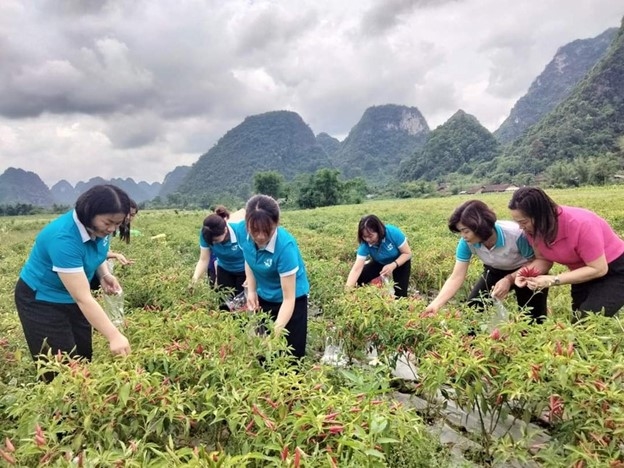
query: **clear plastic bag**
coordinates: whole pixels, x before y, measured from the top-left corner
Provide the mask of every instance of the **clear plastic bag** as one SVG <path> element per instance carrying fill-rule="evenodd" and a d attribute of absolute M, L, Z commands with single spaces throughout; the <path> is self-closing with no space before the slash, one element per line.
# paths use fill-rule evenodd
<path fill-rule="evenodd" d="M 112 294 L 103 294 L 104 306 L 104 310 L 111 321 L 114 325 L 118 328 L 122 327 L 124 323 L 124 295 L 122 289 L 117 292 Z"/>
<path fill-rule="evenodd" d="M 384 291 L 391 295 L 394 295 L 394 285 L 392 279 L 388 277 L 380 275 L 369 282 L 375 286 L 380 288 Z"/>
<path fill-rule="evenodd" d="M 226 304 L 230 311 L 233 312 L 244 310 L 246 310 L 247 298 L 246 289 L 240 293 L 235 296 L 226 302 Z"/>
<path fill-rule="evenodd" d="M 509 313 L 507 309 L 502 302 L 498 298 L 493 298 L 494 302 L 495 313 L 489 323 L 488 328 L 491 331 L 496 328 L 503 323 L 508 322 L 509 318 Z"/>
<path fill-rule="evenodd" d="M 335 343 L 335 340 L 331 337 L 326 337 L 325 348 L 323 356 L 321 358 L 321 363 L 337 367 L 344 367 L 347 363 L 347 359 L 342 346 L 342 342 Z"/>

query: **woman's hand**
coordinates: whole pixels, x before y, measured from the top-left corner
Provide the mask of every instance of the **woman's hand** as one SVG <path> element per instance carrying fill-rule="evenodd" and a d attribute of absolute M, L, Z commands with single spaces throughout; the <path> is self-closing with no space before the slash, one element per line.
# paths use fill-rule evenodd
<path fill-rule="evenodd" d="M 383 266 L 383 267 L 380 272 L 380 275 L 387 278 L 392 278 L 393 274 L 393 272 L 396 268 L 397 267 L 395 262 L 391 263 Z"/>
<path fill-rule="evenodd" d="M 100 282 L 103 290 L 106 294 L 116 294 L 122 291 L 120 284 L 115 276 L 110 273 L 107 273 L 100 278 Z"/>
<path fill-rule="evenodd" d="M 129 342 L 127 338 L 121 333 L 117 333 L 117 334 L 113 336 L 109 342 L 109 349 L 113 355 L 120 355 L 124 356 L 129 355 L 131 351 Z"/>
<path fill-rule="evenodd" d="M 549 287 L 553 284 L 554 280 L 554 275 L 539 275 L 541 276 L 523 278 L 526 282 L 527 287 L 532 290 L 538 291 Z"/>
<path fill-rule="evenodd" d="M 491 295 L 496 299 L 502 300 L 506 297 L 509 292 L 512 285 L 512 280 L 507 276 L 505 276 L 495 284 L 492 290 Z"/>
<path fill-rule="evenodd" d="M 248 310 L 255 310 L 259 309 L 259 303 L 258 296 L 256 291 L 248 290 L 247 291 L 247 306 Z"/>
<path fill-rule="evenodd" d="M 115 257 L 114 257 L 122 266 L 129 265 L 134 263 L 134 260 L 127 259 L 123 254 L 119 253 L 115 253 Z"/>

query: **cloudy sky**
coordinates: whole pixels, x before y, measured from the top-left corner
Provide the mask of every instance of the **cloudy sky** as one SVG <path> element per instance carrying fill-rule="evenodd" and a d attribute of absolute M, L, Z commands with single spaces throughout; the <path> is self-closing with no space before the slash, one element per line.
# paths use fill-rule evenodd
<path fill-rule="evenodd" d="M 128 0 L 0 0 L 0 173 L 10 166 L 36 172 L 50 186 L 64 178 L 72 184 L 96 176 L 159 181 L 177 165 L 190 165 L 247 116 L 282 109 L 298 112 L 316 134 L 324 131 L 342 140 L 369 106 L 391 103 L 418 107 L 433 130 L 460 108 L 476 117 L 493 132 L 560 47 L 575 39 L 594 37 L 610 27 L 618 27 L 624 12 L 622 0 Z"/>

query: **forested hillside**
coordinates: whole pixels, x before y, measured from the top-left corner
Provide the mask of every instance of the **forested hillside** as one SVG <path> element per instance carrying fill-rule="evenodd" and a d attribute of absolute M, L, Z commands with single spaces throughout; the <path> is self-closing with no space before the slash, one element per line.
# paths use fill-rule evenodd
<path fill-rule="evenodd" d="M 402 161 L 407 159 L 423 146 L 429 133 L 429 127 L 425 119 L 417 108 L 388 104 L 388 105 L 369 107 L 364 113 L 359 122 L 355 125 L 332 158 L 334 164 L 346 178 L 361 177 L 371 182 L 378 183 L 384 183 L 397 178 L 397 169 Z"/>
<path fill-rule="evenodd" d="M 288 111 L 276 111 L 248 117 L 242 123 L 226 133 L 213 148 L 203 155 L 199 159 L 192 167 L 179 189 L 180 194 L 191 196 L 201 194 L 216 196 L 226 193 L 244 198 L 249 195 L 253 181 L 254 174 L 258 172 L 277 171 L 289 180 L 301 173 L 312 173 L 321 168 L 332 166 L 325 151 L 317 142 L 313 132 L 298 114 Z"/>
<path fill-rule="evenodd" d="M 608 52 L 601 61 L 562 103 L 536 125 L 530 128 L 524 136 L 514 142 L 511 147 L 506 148 L 498 163 L 498 172 L 516 174 L 539 174 L 558 161 L 571 161 L 577 158 L 583 158 L 620 153 L 624 131 L 624 24 Z"/>
<path fill-rule="evenodd" d="M 399 179 L 403 181 L 410 181 L 419 179 L 432 180 L 439 179 L 451 173 L 470 174 L 481 164 L 493 160 L 499 153 L 499 144 L 493 136 L 475 117 L 461 110 L 456 113 L 444 124 L 432 131 L 424 147 L 401 166 Z"/>
<path fill-rule="evenodd" d="M 520 98 L 511 111 L 508 117 L 493 134 L 503 144 L 510 143 L 519 137 L 530 127 L 551 111 L 571 93 L 577 85 L 605 54 L 618 32 L 618 28 L 611 28 L 594 38 L 576 40 L 560 48 L 541 74 L 532 83 L 526 95 Z"/>

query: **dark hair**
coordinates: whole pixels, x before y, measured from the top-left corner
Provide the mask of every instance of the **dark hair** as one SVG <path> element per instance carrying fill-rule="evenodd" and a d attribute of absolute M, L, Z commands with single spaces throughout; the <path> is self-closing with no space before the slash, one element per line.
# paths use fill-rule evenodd
<path fill-rule="evenodd" d="M 203 222 L 202 233 L 203 238 L 208 245 L 213 245 L 213 239 L 227 233 L 227 225 L 226 221 L 229 217 L 230 213 L 224 206 L 220 205 L 215 208 L 214 212 L 205 218 Z"/>
<path fill-rule="evenodd" d="M 558 206 L 542 189 L 535 187 L 522 187 L 514 192 L 508 206 L 509 210 L 516 210 L 520 211 L 526 216 L 531 219 L 533 226 L 533 237 L 542 239 L 548 245 L 552 244 L 556 237 L 558 229 Z"/>
<path fill-rule="evenodd" d="M 79 196 L 75 205 L 75 209 L 78 219 L 85 227 L 92 228 L 92 222 L 95 216 L 103 214 L 124 214 L 125 217 L 129 214 L 131 205 L 129 197 L 125 191 L 111 184 L 103 184 L 94 186 Z"/>
<path fill-rule="evenodd" d="M 460 223 L 473 232 L 481 241 L 485 241 L 491 237 L 495 229 L 496 215 L 485 203 L 479 200 L 469 200 L 461 205 L 453 212 L 448 221 L 448 227 L 451 232 L 459 233 L 461 231 L 456 227 Z"/>
<path fill-rule="evenodd" d="M 274 227 L 279 224 L 280 212 L 279 206 L 275 199 L 267 195 L 256 195 L 249 199 L 246 205 L 245 221 L 248 232 L 262 233 L 268 236 L 272 234 Z"/>
<path fill-rule="evenodd" d="M 358 233 L 357 238 L 359 243 L 364 242 L 363 236 L 363 232 L 365 231 L 373 232 L 377 234 L 380 242 L 386 235 L 386 229 L 384 223 L 376 216 L 371 214 L 365 216 L 360 219 L 358 227 Z"/>
<path fill-rule="evenodd" d="M 124 241 L 128 244 L 130 243 L 131 219 L 131 215 L 130 211 L 124 220 L 124 221 L 119 227 L 119 238 Z M 135 209 L 136 210 L 135 215 L 139 211 L 137 203 L 134 200 L 130 199 L 130 210 Z"/>

